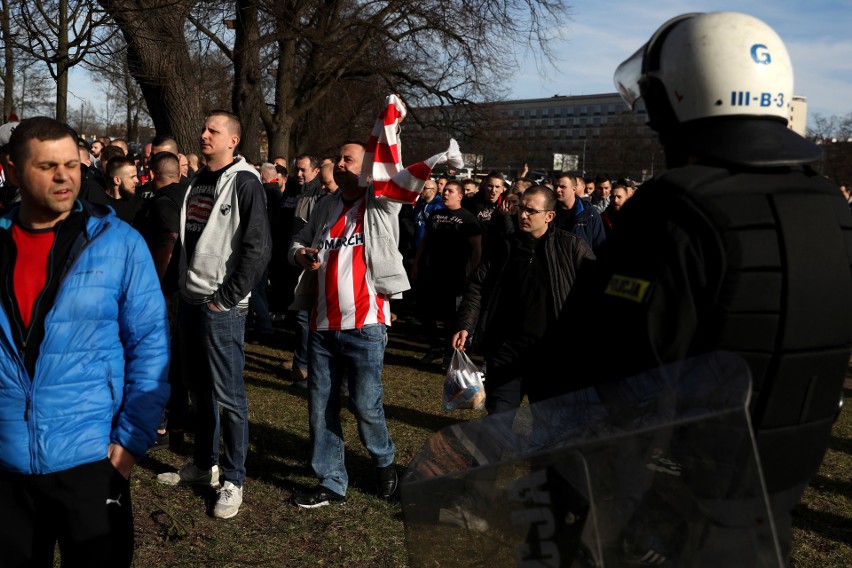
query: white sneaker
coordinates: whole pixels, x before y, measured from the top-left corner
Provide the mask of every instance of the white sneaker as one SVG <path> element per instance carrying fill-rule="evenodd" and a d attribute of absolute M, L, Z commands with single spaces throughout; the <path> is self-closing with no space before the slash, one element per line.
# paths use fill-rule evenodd
<path fill-rule="evenodd" d="M 219 475 L 220 471 L 218 465 L 213 465 L 210 470 L 203 470 L 198 468 L 192 461 L 176 472 L 168 472 L 157 475 L 157 481 L 167 485 L 208 485 L 214 488 L 219 488 Z"/>
<path fill-rule="evenodd" d="M 225 481 L 219 490 L 217 500 L 213 510 L 213 517 L 221 519 L 228 519 L 237 515 L 243 500 L 243 488 L 238 487 L 229 481 Z"/>

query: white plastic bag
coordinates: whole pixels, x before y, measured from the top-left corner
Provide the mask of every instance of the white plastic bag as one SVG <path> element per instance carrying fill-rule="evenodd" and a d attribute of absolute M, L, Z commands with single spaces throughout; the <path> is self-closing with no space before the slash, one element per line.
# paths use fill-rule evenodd
<path fill-rule="evenodd" d="M 443 391 L 443 409 L 447 411 L 457 409 L 480 409 L 484 408 L 485 394 L 483 383 L 483 375 L 479 369 L 464 352 L 455 349 L 445 379 Z"/>

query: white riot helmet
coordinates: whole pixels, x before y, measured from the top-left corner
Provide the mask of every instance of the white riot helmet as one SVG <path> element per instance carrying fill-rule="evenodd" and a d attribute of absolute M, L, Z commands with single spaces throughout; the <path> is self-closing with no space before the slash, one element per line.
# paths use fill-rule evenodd
<path fill-rule="evenodd" d="M 678 131 L 678 144 L 685 144 L 687 151 L 726 162 L 751 166 L 791 165 L 814 161 L 822 155 L 822 149 L 786 128 L 793 92 L 793 73 L 790 58 L 780 36 L 765 23 L 749 15 L 731 12 L 719 12 L 704 14 L 684 14 L 664 23 L 643 47 L 617 68 L 614 78 L 615 86 L 632 109 L 641 97 L 648 113 L 650 127 L 662 133 Z"/>

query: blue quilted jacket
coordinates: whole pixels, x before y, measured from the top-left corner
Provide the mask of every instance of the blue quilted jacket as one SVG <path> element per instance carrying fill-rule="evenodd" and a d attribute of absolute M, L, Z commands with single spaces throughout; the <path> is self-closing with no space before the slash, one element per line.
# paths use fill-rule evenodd
<path fill-rule="evenodd" d="M 45 314 L 43 339 L 32 380 L 16 348 L 6 310 L 0 308 L 0 471 L 43 475 L 107 458 L 109 442 L 118 443 L 140 460 L 153 442 L 162 410 L 169 395 L 167 377 L 169 340 L 166 309 L 151 256 L 142 237 L 109 209 L 88 208 L 85 230 L 76 236 L 51 309 Z M 9 231 L 16 209 L 0 218 L 0 231 Z"/>

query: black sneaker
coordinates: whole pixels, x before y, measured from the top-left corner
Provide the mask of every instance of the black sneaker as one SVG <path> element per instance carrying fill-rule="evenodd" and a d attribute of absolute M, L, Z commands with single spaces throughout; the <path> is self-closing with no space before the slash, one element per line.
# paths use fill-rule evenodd
<path fill-rule="evenodd" d="M 429 348 L 420 359 L 420 362 L 424 364 L 428 364 L 441 357 L 443 352 L 441 348 Z"/>
<path fill-rule="evenodd" d="M 386 499 L 391 497 L 396 492 L 398 485 L 398 477 L 394 463 L 389 465 L 384 467 L 378 467 L 376 471 L 377 492 L 380 497 Z"/>
<path fill-rule="evenodd" d="M 345 502 L 345 497 L 320 485 L 305 493 L 296 493 L 293 498 L 293 502 L 301 508 L 310 509 L 317 508 L 333 504 L 340 504 Z"/>
<path fill-rule="evenodd" d="M 168 431 L 163 433 L 157 432 L 156 439 L 154 445 L 148 451 L 159 451 L 169 449 L 170 445 L 170 435 Z"/>

